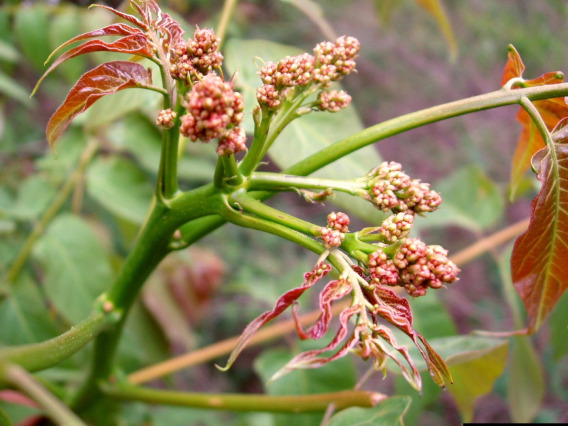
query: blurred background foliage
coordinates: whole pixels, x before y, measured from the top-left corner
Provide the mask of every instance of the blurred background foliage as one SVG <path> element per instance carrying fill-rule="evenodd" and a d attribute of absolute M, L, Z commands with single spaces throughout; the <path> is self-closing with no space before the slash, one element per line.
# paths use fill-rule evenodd
<path fill-rule="evenodd" d="M 89 67 L 110 57 L 106 53 L 68 61 L 46 80 L 34 99 L 28 96 L 44 69 L 44 61 L 52 50 L 71 36 L 109 24 L 113 16 L 100 9 L 87 10 L 88 1 L 4 1 L 0 9 L 0 268 L 0 343 L 6 345 L 38 341 L 54 336 L 86 315 L 94 297 L 108 287 L 122 262 L 148 207 L 158 166 L 160 135 L 153 122 L 160 96 L 142 91 L 125 91 L 104 99 L 75 121 L 53 152 L 45 141 L 44 126 L 75 80 Z M 243 0 L 237 4 L 225 41 L 227 73 L 239 70 L 237 81 L 244 93 L 255 86 L 253 55 L 269 60 L 294 51 L 309 51 L 321 40 L 345 34 L 357 37 L 363 44 L 356 73 L 344 82 L 355 107 L 336 117 L 336 128 L 312 131 L 309 121 L 285 134 L 267 167 L 275 169 L 295 161 L 294 153 L 306 152 L 372 124 L 422 108 L 498 89 L 510 42 L 515 46 L 526 62 L 529 79 L 548 71 L 568 69 L 568 5 L 564 0 L 535 2 L 497 1 L 357 0 L 353 1 Z M 461 280 L 449 289 L 412 302 L 417 327 L 449 361 L 457 383 L 444 393 L 426 378 L 422 398 L 395 374 L 373 376 L 364 387 L 400 397 L 392 401 L 394 425 L 406 409 L 405 424 L 456 425 L 462 422 L 568 422 L 568 302 L 566 295 L 537 336 L 488 341 L 478 347 L 461 347 L 472 356 L 454 356 L 444 339 L 476 330 L 505 331 L 525 327 L 524 312 L 508 279 L 509 247 L 499 247 L 462 267 Z M 240 333 L 245 325 L 287 289 L 300 283 L 303 272 L 310 269 L 316 257 L 275 237 L 226 226 L 187 250 L 170 256 L 152 276 L 136 309 L 131 313 L 118 364 L 128 372 Z M 515 120 L 516 106 L 461 117 L 413 130 L 379 143 L 370 154 L 327 173 L 348 177 L 360 176 L 382 158 L 402 163 L 406 172 L 431 184 L 445 196 L 442 210 L 418 221 L 417 231 L 427 243 L 444 245 L 452 254 L 528 216 L 530 199 L 537 193 L 536 180 L 528 174 L 517 201 L 507 201 L 510 161 L 520 130 Z M 220 374 L 210 363 L 173 375 L 157 384 L 195 391 L 293 393 L 331 391 L 353 387 L 366 365 L 349 357 L 319 370 L 297 372 L 263 389 L 270 374 L 305 345 L 290 335 L 271 346 L 247 350 L 228 374 Z M 214 414 L 204 411 L 130 404 L 120 414 L 126 424 L 193 424 L 214 425 L 222 421 L 245 425 L 318 424 L 322 415 Z M 189 34 L 195 26 L 216 27 L 223 2 L 219 0 L 163 0 L 161 6 L 184 21 Z M 206 145 L 185 144 L 179 172 L 186 189 L 211 180 L 217 155 Z M 272 201 L 278 207 L 316 223 L 325 223 L 325 215 L 337 205 L 308 205 L 294 194 L 285 194 Z M 78 383 L 88 354 L 82 352 L 64 364 L 39 375 L 59 383 Z M 14 272 L 13 264 L 33 230 L 39 236 L 23 269 Z M 23 418 L 34 410 L 0 402 L 11 418 Z M 350 211 L 362 225 L 378 219 L 358 205 Z M 71 181 L 68 197 L 58 201 L 58 194 Z M 115 0 L 102 2 L 119 8 L 123 2 Z M 303 312 L 315 306 L 303 301 Z"/>

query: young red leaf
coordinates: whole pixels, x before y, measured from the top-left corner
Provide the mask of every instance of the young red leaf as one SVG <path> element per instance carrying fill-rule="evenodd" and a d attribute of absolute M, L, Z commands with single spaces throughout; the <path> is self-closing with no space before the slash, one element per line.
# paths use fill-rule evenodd
<path fill-rule="evenodd" d="M 149 27 L 146 22 L 144 22 L 134 16 L 117 10 L 109 6 L 98 4 L 94 4 L 90 7 L 99 7 L 105 9 L 126 20 L 132 23 L 144 31 L 148 31 Z M 144 14 L 143 10 L 137 5 L 135 1 L 131 0 L 130 2 L 138 11 L 144 18 L 148 18 Z"/>
<path fill-rule="evenodd" d="M 545 146 L 544 140 L 526 111 L 521 107 L 517 115 L 517 119 L 523 126 L 512 161 L 511 176 L 511 184 L 510 197 L 514 197 L 517 188 L 522 178 L 531 165 L 531 159 L 535 153 Z M 568 106 L 562 97 L 533 102 L 551 131 L 561 119 L 568 116 Z M 525 67 L 518 53 L 513 46 L 509 46 L 509 58 L 504 71 L 501 84 L 504 85 L 513 78 L 521 78 Z M 550 72 L 532 80 L 522 80 L 512 85 L 511 89 L 561 83 L 565 80 L 561 72 Z"/>
<path fill-rule="evenodd" d="M 513 283 L 523 302 L 530 318 L 529 331 L 533 332 L 537 330 L 568 287 L 568 270 L 565 266 L 568 255 L 568 178 L 568 133 L 566 125 L 568 121 L 565 119 L 558 125 L 554 134 L 555 141 L 552 147 L 547 147 L 539 152 L 542 157 L 537 177 L 542 184 L 541 191 L 531 204 L 531 218 L 528 230 L 515 241 L 511 262 Z"/>
<path fill-rule="evenodd" d="M 139 64 L 126 61 L 114 61 L 100 65 L 84 74 L 70 91 L 66 98 L 50 119 L 47 126 L 47 139 L 52 147 L 75 116 L 85 111 L 96 101 L 102 97 L 127 88 L 146 87 L 152 84 L 151 72 Z"/>
<path fill-rule="evenodd" d="M 41 77 L 36 85 L 36 90 L 49 73 L 59 66 L 62 63 L 72 58 L 88 53 L 106 51 L 130 54 L 150 58 L 153 56 L 153 50 L 147 38 L 142 32 L 138 30 L 139 32 L 128 35 L 113 42 L 109 43 L 99 40 L 91 40 L 86 42 L 81 45 L 67 51 L 58 58 Z"/>
<path fill-rule="evenodd" d="M 238 342 L 230 355 L 225 367 L 216 366 L 222 371 L 227 371 L 232 365 L 240 353 L 244 348 L 250 339 L 260 327 L 267 323 L 279 315 L 300 297 L 305 291 L 311 287 L 322 278 L 331 270 L 331 266 L 321 262 L 316 265 L 312 271 L 308 272 L 304 275 L 305 281 L 301 286 L 288 291 L 281 296 L 277 301 L 273 309 L 265 312 L 249 323 L 241 335 Z"/>
<path fill-rule="evenodd" d="M 328 330 L 332 315 L 332 311 L 331 310 L 333 302 L 347 296 L 352 290 L 352 286 L 348 280 L 342 279 L 330 281 L 324 288 L 320 294 L 320 306 L 321 314 L 317 321 L 308 331 L 304 332 L 296 312 L 293 306 L 293 314 L 295 322 L 297 334 L 303 340 L 311 338 L 316 340 L 322 337 Z"/>

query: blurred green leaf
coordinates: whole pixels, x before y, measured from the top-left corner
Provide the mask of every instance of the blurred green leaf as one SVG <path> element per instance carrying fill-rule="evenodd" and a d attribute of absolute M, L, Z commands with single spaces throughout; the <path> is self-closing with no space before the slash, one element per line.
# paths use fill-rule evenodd
<path fill-rule="evenodd" d="M 153 194 L 153 188 L 146 176 L 132 161 L 118 157 L 98 158 L 90 168 L 87 175 L 87 187 L 90 196 L 111 212 L 135 223 L 142 223 L 150 206 Z"/>
<path fill-rule="evenodd" d="M 125 332 L 119 344 L 119 362 L 123 367 L 126 373 L 128 373 L 163 360 L 169 355 L 169 346 L 164 336 L 156 324 L 138 300 L 133 306 L 129 314 L 125 327 Z"/>
<path fill-rule="evenodd" d="M 161 132 L 152 121 L 139 114 L 129 114 L 122 120 L 114 124 L 108 136 L 119 149 L 126 149 L 133 155 L 143 168 L 154 174 L 158 171 L 161 146 Z M 178 174 L 180 178 L 201 182 L 207 181 L 213 176 L 217 157 L 213 149 L 207 150 L 211 147 L 200 144 L 191 144 L 189 148 L 193 153 L 183 153 L 178 164 Z M 211 155 L 207 156 L 206 152 L 198 152 L 203 149 L 209 151 Z"/>
<path fill-rule="evenodd" d="M 12 423 L 3 409 L 0 406 L 0 426 L 11 426 L 12 424 Z"/>
<path fill-rule="evenodd" d="M 356 373 L 352 357 L 346 357 L 339 359 L 320 368 L 314 369 L 302 369 L 294 371 L 265 386 L 268 393 L 272 395 L 299 395 L 326 392 L 331 392 L 354 388 L 356 381 Z M 294 355 L 292 351 L 283 349 L 267 349 L 254 361 L 254 369 L 265 384 L 273 374 L 287 363 Z M 303 414 L 281 415 L 275 416 L 277 425 L 311 426 L 320 424 L 323 413 L 319 414 Z M 317 346 L 312 342 L 300 342 L 300 350 L 312 349 Z"/>
<path fill-rule="evenodd" d="M 437 294 L 431 291 L 428 295 L 417 300 L 410 300 L 414 321 L 413 319 L 414 328 L 429 339 L 448 336 L 453 336 L 457 334 L 457 328 L 445 305 L 440 300 Z"/>
<path fill-rule="evenodd" d="M 568 293 L 565 293 L 557 304 L 548 321 L 550 329 L 550 345 L 552 348 L 553 361 L 559 361 L 568 351 Z"/>
<path fill-rule="evenodd" d="M 55 188 L 42 176 L 38 174 L 30 177 L 24 181 L 19 189 L 18 194 L 12 205 L 8 206 L 0 207 L 0 211 L 9 217 L 21 220 L 32 220 L 38 218 L 52 200 L 56 193 Z"/>
<path fill-rule="evenodd" d="M 20 55 L 17 49 L 11 44 L 1 39 L 0 40 L 0 61 L 15 63 L 20 59 Z"/>
<path fill-rule="evenodd" d="M 0 95 L 5 95 L 19 102 L 28 107 L 36 103 L 29 97 L 30 91 L 22 86 L 13 79 L 0 70 Z"/>
<path fill-rule="evenodd" d="M 82 33 L 82 29 L 80 15 L 84 13 L 90 13 L 87 11 L 81 11 L 75 7 L 64 7 L 62 4 L 56 11 L 52 19 L 49 31 L 49 36 L 50 46 L 52 51 L 65 42 Z M 66 78 L 69 83 L 73 83 L 86 71 L 87 61 L 86 57 L 79 57 L 60 65 L 58 69 Z"/>
<path fill-rule="evenodd" d="M 514 423 L 530 423 L 534 418 L 540 409 L 545 393 L 543 370 L 535 350 L 528 336 L 520 336 L 514 338 L 511 351 L 507 390 L 507 399 L 511 418 Z"/>
<path fill-rule="evenodd" d="M 37 283 L 27 274 L 21 274 L 16 281 L 5 286 L 5 294 L 0 303 L 0 338 L 1 345 L 16 345 L 39 342 L 54 337 L 58 331 L 55 325 L 53 317 L 48 310 L 46 301 Z"/>
<path fill-rule="evenodd" d="M 388 426 L 404 426 L 403 417 L 411 402 L 411 398 L 407 396 L 395 396 L 382 401 L 374 407 L 368 408 L 354 407 L 346 409 L 334 415 L 329 421 L 328 426 L 365 426 L 363 425 L 371 426 L 375 425 Z"/>
<path fill-rule="evenodd" d="M 440 209 L 428 215 L 427 221 L 418 220 L 416 224 L 420 228 L 427 227 L 456 225 L 475 231 L 480 231 L 488 229 L 495 225 L 502 215 L 504 208 L 504 199 L 495 183 L 490 180 L 479 166 L 471 165 L 461 168 L 441 182 L 433 184 L 432 188 L 441 193 L 444 200 Z"/>
<path fill-rule="evenodd" d="M 49 20 L 48 9 L 41 4 L 30 5 L 26 4 L 18 8 L 15 17 L 14 29 L 18 42 L 25 57 L 34 67 L 38 71 L 44 70 L 44 62 L 50 53 L 48 28 L 49 30 Z"/>
<path fill-rule="evenodd" d="M 108 258 L 106 253 L 94 232 L 84 220 L 76 216 L 66 214 L 58 217 L 54 220 L 45 233 L 38 241 L 34 249 L 34 257 L 40 261 L 43 268 L 44 274 L 43 284 L 48 298 L 60 314 L 69 322 L 76 323 L 85 318 L 90 312 L 94 299 L 110 286 L 113 278 Z"/>
<path fill-rule="evenodd" d="M 490 392 L 493 387 L 495 381 L 503 372 L 507 361 L 508 345 L 508 341 L 504 341 L 499 345 L 488 349 L 484 351 L 479 351 L 472 359 L 471 354 L 457 355 L 447 361 L 450 365 L 454 383 L 448 386 L 448 390 L 452 394 L 461 414 L 463 422 L 471 422 L 473 418 L 475 403 L 478 398 Z"/>
<path fill-rule="evenodd" d="M 348 108 L 337 113 L 315 112 L 297 119 L 287 126 L 269 151 L 270 158 L 281 168 L 285 168 L 331 144 L 363 129 L 363 125 L 354 108 Z M 301 53 L 297 48 L 262 40 L 232 40 L 227 43 L 225 63 L 231 72 L 238 70 L 237 86 L 241 89 L 247 106 L 244 124 L 249 134 L 254 128 L 250 112 L 256 103 L 256 89 L 262 83 L 256 73 L 257 69 L 251 58 L 259 57 L 263 60 L 256 59 L 256 63 L 262 66 L 263 61 L 276 61 L 288 55 L 295 55 Z M 342 179 L 349 179 L 361 177 L 381 162 L 380 156 L 372 145 L 349 155 L 317 172 L 314 176 Z M 354 197 L 338 194 L 331 202 L 345 208 L 370 223 L 380 223 L 383 215 L 369 203 Z"/>

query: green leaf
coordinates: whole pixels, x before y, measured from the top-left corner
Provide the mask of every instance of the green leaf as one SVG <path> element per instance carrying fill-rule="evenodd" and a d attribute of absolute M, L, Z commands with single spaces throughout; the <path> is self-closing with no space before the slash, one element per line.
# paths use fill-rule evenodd
<path fill-rule="evenodd" d="M 15 282 L 5 286 L 5 294 L 0 304 L 0 339 L 1 345 L 17 345 L 44 341 L 57 335 L 57 330 L 53 317 L 49 312 L 45 299 L 41 293 L 38 285 L 27 274 L 21 274 Z"/>
<path fill-rule="evenodd" d="M 543 370 L 533 346 L 527 336 L 514 337 L 510 360 L 510 369 L 508 377 L 507 390 L 507 398 L 510 416 L 514 423 L 530 423 L 538 413 L 545 394 L 545 385 L 544 381 Z"/>
<path fill-rule="evenodd" d="M 14 30 L 22 52 L 28 61 L 38 70 L 42 70 L 44 66 L 44 62 L 47 58 L 50 52 L 48 29 L 49 23 L 48 9 L 41 4 L 31 5 L 30 4 L 21 6 L 15 16 Z"/>
<path fill-rule="evenodd" d="M 44 274 L 43 284 L 48 298 L 60 314 L 71 323 L 76 323 L 85 318 L 91 310 L 94 299 L 109 287 L 113 278 L 109 261 L 106 253 L 94 232 L 84 220 L 76 216 L 70 215 L 61 215 L 54 220 L 45 233 L 37 243 L 33 253 L 35 258 L 39 260 L 43 268 Z"/>
<path fill-rule="evenodd" d="M 114 124 L 108 136 L 119 149 L 127 149 L 144 169 L 154 174 L 158 171 L 161 146 L 161 132 L 152 121 L 139 114 L 129 114 L 122 120 Z M 192 143 L 189 147 L 190 153 L 183 153 L 178 164 L 178 177 L 194 181 L 208 181 L 214 173 L 217 155 L 205 145 Z"/>
<path fill-rule="evenodd" d="M 28 107 L 36 103 L 34 100 L 30 99 L 29 94 L 30 94 L 29 90 L 22 86 L 13 79 L 4 73 L 5 72 L 0 71 L 0 95 L 4 95 L 13 99 L 19 102 Z"/>
<path fill-rule="evenodd" d="M 12 424 L 12 423 L 3 409 L 0 406 L 0 426 L 11 426 Z"/>
<path fill-rule="evenodd" d="M 314 112 L 295 120 L 285 129 L 269 151 L 270 158 L 281 168 L 285 168 L 331 144 L 363 129 L 362 124 L 354 108 L 348 108 L 337 113 Z M 295 55 L 301 53 L 297 48 L 262 40 L 230 40 L 226 46 L 225 64 L 231 72 L 238 70 L 237 86 L 243 93 L 246 107 L 244 125 L 248 133 L 252 133 L 254 128 L 251 111 L 256 104 L 256 88 L 261 86 L 261 82 L 256 73 L 257 69 L 251 58 L 257 57 L 256 63 L 262 65 L 262 61 L 276 61 L 288 55 Z M 369 146 L 345 157 L 314 174 L 316 176 L 338 179 L 352 179 L 366 175 L 368 171 L 380 164 L 381 160 L 379 154 L 373 146 Z M 383 215 L 370 204 L 362 200 L 338 194 L 332 202 L 363 218 L 370 223 L 380 223 Z"/>
<path fill-rule="evenodd" d="M 5 41 L 0 39 L 0 61 L 2 61 L 14 63 L 20 60 L 20 55 L 17 49 L 11 44 Z"/>
<path fill-rule="evenodd" d="M 65 7 L 61 6 L 56 11 L 49 29 L 49 38 L 51 50 L 62 44 L 76 35 L 82 33 L 81 18 L 81 13 L 77 7 Z M 87 64 L 86 58 L 76 58 L 72 61 L 61 65 L 58 70 L 65 76 L 68 81 L 72 83 L 78 79 L 85 71 Z"/>
<path fill-rule="evenodd" d="M 331 25 L 325 18 L 323 8 L 313 0 L 281 0 L 282 2 L 291 4 L 297 8 L 305 14 L 319 29 L 326 38 L 332 41 L 337 37 Z"/>
<path fill-rule="evenodd" d="M 411 398 L 407 396 L 395 396 L 382 401 L 374 407 L 370 408 L 366 408 L 354 407 L 346 409 L 334 415 L 329 421 L 328 426 L 362 426 L 366 425 L 371 426 L 375 425 L 388 426 L 404 426 L 403 417 L 411 402 Z"/>
<path fill-rule="evenodd" d="M 352 357 L 344 357 L 317 369 L 307 369 L 295 370 L 264 387 L 270 395 L 300 395 L 325 392 L 331 392 L 354 388 L 356 381 L 356 373 Z M 254 369 L 265 384 L 274 373 L 283 367 L 295 355 L 291 351 L 283 349 L 270 349 L 263 352 L 254 362 Z M 300 415 L 279 415 L 275 416 L 278 425 L 293 424 L 297 426 L 320 425 L 322 414 L 302 414 Z M 312 342 L 300 342 L 300 350 L 302 351 L 318 347 Z"/>
<path fill-rule="evenodd" d="M 429 215 L 426 221 L 416 220 L 417 227 L 428 227 L 456 225 L 475 231 L 481 231 L 492 228 L 502 216 L 504 209 L 504 200 L 496 184 L 491 181 L 479 166 L 470 165 L 460 169 L 440 182 L 432 185 L 433 189 L 441 193 L 443 200 L 442 207 Z"/>
<path fill-rule="evenodd" d="M 43 177 L 39 175 L 34 175 L 24 181 L 19 189 L 17 197 L 12 206 L 7 206 L 0 209 L 4 213 L 13 218 L 21 220 L 32 220 L 38 218 L 45 209 L 56 194 L 55 188 Z"/>
<path fill-rule="evenodd" d="M 489 393 L 493 386 L 495 381 L 503 372 L 507 361 L 508 345 L 508 341 L 503 341 L 501 344 L 475 353 L 457 355 L 449 359 L 448 362 L 451 366 L 451 370 L 454 381 L 453 385 L 448 386 L 448 390 L 452 394 L 462 416 L 463 422 L 471 422 L 473 418 L 475 403 L 478 398 Z"/>
<path fill-rule="evenodd" d="M 563 120 L 559 129 L 555 134 L 555 143 L 539 152 L 541 156 L 538 178 L 542 184 L 541 191 L 531 204 L 531 218 L 528 230 L 517 239 L 514 246 L 511 261 L 513 283 L 523 302 L 530 318 L 530 330 L 536 332 L 568 287 L 568 270 L 565 265 L 568 254 L 568 204 L 568 133 L 567 120 Z"/>
<path fill-rule="evenodd" d="M 117 157 L 99 158 L 91 166 L 87 175 L 87 186 L 89 195 L 114 214 L 135 223 L 142 223 L 150 206 L 153 194 L 153 189 L 145 174 L 128 159 Z"/>
<path fill-rule="evenodd" d="M 550 345 L 552 348 L 552 352 L 553 360 L 558 362 L 568 351 L 568 293 L 565 293 L 550 316 L 549 324 L 550 330 Z"/>

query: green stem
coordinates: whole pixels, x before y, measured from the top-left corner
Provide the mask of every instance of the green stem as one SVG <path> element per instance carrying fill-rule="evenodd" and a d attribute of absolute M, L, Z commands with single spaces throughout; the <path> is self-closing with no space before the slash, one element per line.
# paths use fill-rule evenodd
<path fill-rule="evenodd" d="M 308 175 L 343 157 L 352 152 L 374 143 L 408 130 L 457 116 L 513 104 L 520 104 L 521 98 L 525 96 L 530 100 L 541 100 L 551 98 L 568 96 L 568 83 L 509 90 L 501 89 L 490 93 L 433 107 L 418 111 L 379 123 L 351 136 L 336 142 L 289 167 L 284 173 L 303 176 Z M 225 221 L 220 217 L 202 218 L 197 223 L 190 222 L 181 229 L 185 241 L 194 242 L 223 225 Z M 241 172 L 246 176 L 259 164 L 247 155 L 241 164 Z M 265 199 L 275 194 L 268 192 L 260 192 L 253 195 L 258 199 Z"/>
<path fill-rule="evenodd" d="M 223 218 L 230 222 L 243 227 L 254 229 L 273 234 L 279 236 L 307 249 L 317 254 L 321 254 L 326 251 L 322 244 L 302 233 L 283 224 L 278 223 L 258 217 L 253 217 L 232 208 L 229 204 L 229 200 L 227 199 L 225 208 L 222 214 Z M 297 221 L 296 226 L 303 226 Z M 295 218 L 298 221 L 305 222 Z M 313 225 L 309 224 L 310 228 Z"/>
<path fill-rule="evenodd" d="M 252 197 L 244 191 L 237 191 L 230 195 L 230 201 L 236 203 L 237 207 L 253 214 L 261 218 L 284 226 L 307 235 L 316 235 L 320 227 L 311 223 L 271 207 Z"/>
<path fill-rule="evenodd" d="M 347 193 L 351 195 L 357 196 L 363 188 L 363 184 L 353 181 L 317 178 L 307 178 L 302 176 L 265 172 L 255 172 L 250 176 L 249 190 L 267 190 L 272 191 L 293 190 L 302 188 L 305 189 L 323 189 L 321 190 L 331 189 Z"/>
<path fill-rule="evenodd" d="M 263 112 L 261 122 L 259 126 L 255 127 L 255 135 L 249 152 L 240 165 L 240 169 L 243 175 L 247 176 L 258 167 L 260 162 L 276 139 L 286 126 L 296 118 L 298 117 L 297 110 L 303 102 L 318 86 L 314 86 L 296 94 L 293 98 L 285 102 L 281 108 L 275 115 L 268 116 Z"/>
<path fill-rule="evenodd" d="M 525 96 L 522 96 L 520 103 L 521 105 L 529 115 L 533 121 L 539 131 L 545 142 L 548 148 L 553 149 L 553 142 L 551 134 L 548 129 L 545 122 L 540 113 L 534 104 Z"/>
<path fill-rule="evenodd" d="M 170 129 L 164 130 L 162 134 L 162 140 L 159 172 L 156 191 L 156 196 L 161 199 L 168 200 L 174 197 L 178 192 L 178 175 L 177 171 L 179 151 L 179 120 L 176 119 L 176 125 Z"/>
<path fill-rule="evenodd" d="M 34 245 L 39 237 L 43 234 L 47 226 L 65 203 L 73 190 L 82 177 L 88 165 L 98 149 L 98 143 L 95 139 L 91 139 L 82 152 L 77 168 L 64 184 L 51 204 L 43 214 L 39 221 L 35 225 L 32 232 L 28 237 L 15 259 L 6 275 L 6 279 L 9 283 L 15 281 L 28 258 Z"/>
<path fill-rule="evenodd" d="M 237 165 L 234 155 L 230 154 L 232 155 L 226 156 L 221 156 L 221 161 L 223 165 L 225 180 L 226 178 L 226 182 L 232 186 L 237 186 L 243 183 L 243 177 Z"/>
<path fill-rule="evenodd" d="M 38 371 L 52 367 L 56 365 L 74 354 L 88 343 L 107 326 L 114 321 L 116 321 L 116 315 L 104 312 L 100 309 L 93 312 L 90 316 L 70 329 L 66 332 L 52 339 L 43 342 L 5 348 L 0 350 L 0 382 L 5 380 L 6 366 L 10 364 L 17 364 L 29 371 Z"/>
<path fill-rule="evenodd" d="M 141 387 L 129 384 L 103 385 L 104 393 L 113 398 L 138 401 L 154 404 L 162 404 L 211 409 L 216 410 L 244 411 L 283 412 L 291 413 L 312 412 L 324 411 L 329 404 L 334 404 L 338 410 L 353 406 L 368 407 L 374 406 L 386 397 L 382 394 L 366 391 L 345 391 L 307 395 L 287 396 L 274 396 L 254 394 L 215 394 L 193 393 L 159 390 Z"/>
<path fill-rule="evenodd" d="M 184 193 L 173 199 L 166 205 L 155 199 L 148 217 L 116 280 L 107 295 L 107 300 L 121 316 L 121 321 L 114 327 L 100 334 L 95 341 L 90 373 L 75 399 L 74 406 L 78 411 L 85 409 L 101 394 L 98 388 L 99 382 L 106 380 L 111 374 L 113 366 L 114 357 L 128 312 L 147 278 L 169 252 L 173 234 L 184 223 L 194 219 L 214 213 L 221 203 L 221 199 L 212 185 L 206 185 L 200 188 Z"/>
<path fill-rule="evenodd" d="M 446 119 L 466 114 L 513 104 L 520 104 L 523 97 L 533 101 L 551 98 L 568 96 L 568 83 L 557 84 L 510 90 L 502 89 L 485 94 L 440 105 L 411 113 L 382 122 L 346 138 L 336 142 L 302 160 L 285 170 L 286 173 L 297 175 L 308 175 L 345 156 L 368 145 L 415 128 Z"/>
<path fill-rule="evenodd" d="M 230 20 L 236 6 L 239 0 L 225 0 L 219 23 L 217 29 L 215 33 L 219 40 L 219 50 L 220 50 L 225 37 Z"/>
<path fill-rule="evenodd" d="M 24 392 L 40 405 L 51 419 L 57 424 L 72 426 L 86 426 L 86 424 L 61 401 L 56 396 L 51 393 L 27 371 L 18 365 L 10 365 L 6 368 L 5 375 L 7 381 Z"/>

